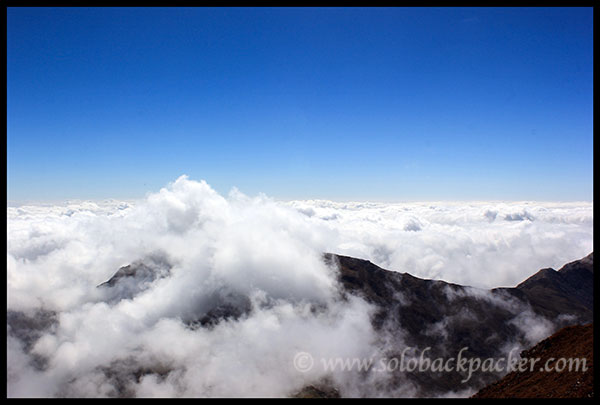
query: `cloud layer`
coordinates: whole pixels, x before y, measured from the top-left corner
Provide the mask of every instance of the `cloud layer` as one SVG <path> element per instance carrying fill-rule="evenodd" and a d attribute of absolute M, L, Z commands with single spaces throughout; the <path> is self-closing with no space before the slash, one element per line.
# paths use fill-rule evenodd
<path fill-rule="evenodd" d="M 558 268 L 568 262 L 582 258 L 593 250 L 593 204 L 585 202 L 578 203 L 494 202 L 439 202 L 394 204 L 372 203 L 341 203 L 318 201 L 292 201 L 290 205 L 330 232 L 327 248 L 337 253 L 368 259 L 383 268 L 408 273 L 423 278 L 439 279 L 455 283 L 485 288 L 515 286 L 540 268 L 549 267 Z"/>
<path fill-rule="evenodd" d="M 368 321 L 372 308 L 356 296 L 342 301 L 334 270 L 325 265 L 320 254 L 326 251 L 368 259 L 384 268 L 479 287 L 515 285 L 541 267 L 558 266 L 592 251 L 593 220 L 591 203 L 548 204 L 526 203 L 437 203 L 385 204 L 318 201 L 279 202 L 264 196 L 248 197 L 234 189 L 226 198 L 215 192 L 208 184 L 181 177 L 165 188 L 139 202 L 74 202 L 59 206 L 8 207 L 8 253 L 7 258 L 8 310 L 35 319 L 49 319 L 30 341 L 8 336 L 8 392 L 10 396 L 110 396 L 120 394 L 143 396 L 284 396 L 325 377 L 318 369 L 303 374 L 294 369 L 291 361 L 298 350 L 324 356 L 368 357 L 378 350 L 378 337 Z M 141 260 L 159 275 L 118 291 L 98 287 L 121 267 Z M 195 327 L 198 317 L 218 305 L 225 306 L 245 299 L 246 312 L 210 327 Z M 331 375 L 346 396 L 367 392 L 356 375 Z M 410 385 L 402 392 L 410 396 Z"/>

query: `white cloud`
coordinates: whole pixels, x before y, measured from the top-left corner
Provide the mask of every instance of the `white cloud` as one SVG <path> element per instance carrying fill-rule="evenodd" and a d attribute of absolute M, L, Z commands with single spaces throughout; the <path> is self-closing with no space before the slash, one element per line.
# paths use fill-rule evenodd
<path fill-rule="evenodd" d="M 341 302 L 334 270 L 324 265 L 320 254 L 325 251 L 365 258 L 387 268 L 419 276 L 484 287 L 514 285 L 542 267 L 559 266 L 592 251 L 593 216 L 591 203 L 431 203 L 389 204 L 312 201 L 277 202 L 265 196 L 248 197 L 235 190 L 224 198 L 206 184 L 181 178 L 142 201 L 70 202 L 61 206 L 24 206 L 8 208 L 7 309 L 32 313 L 39 307 L 56 312 L 58 321 L 53 330 L 45 333 L 33 346 L 32 353 L 48 360 L 46 369 L 33 368 L 18 341 L 10 337 L 8 348 L 8 392 L 10 396 L 102 396 L 115 395 L 114 374 L 130 375 L 135 365 L 155 372 L 132 380 L 123 390 L 139 396 L 284 396 L 326 376 L 317 369 L 303 375 L 292 369 L 293 354 L 303 350 L 317 356 L 369 357 L 378 350 L 377 337 L 369 322 L 371 307 L 356 296 Z M 145 280 L 144 288 L 129 288 L 112 295 L 96 286 L 109 279 L 119 267 L 151 257 L 171 265 L 167 274 Z M 186 325 L 208 309 L 249 298 L 247 311 L 239 317 L 208 328 L 191 328 Z M 368 384 L 347 373 L 330 376 L 346 396 L 366 392 Z M 530 217 L 516 221 L 505 220 L 525 213 Z M 408 384 L 397 392 L 413 392 Z"/>
<path fill-rule="evenodd" d="M 288 204 L 301 212 L 311 212 L 310 220 L 316 225 L 324 226 L 331 232 L 326 248 L 333 252 L 367 259 L 384 268 L 401 272 L 407 272 L 417 277 L 439 279 L 460 284 L 486 288 L 514 286 L 541 268 L 548 267 L 558 268 L 568 262 L 582 258 L 593 250 L 593 204 L 588 202 L 574 203 L 496 202 L 440 202 L 388 204 L 380 203 L 340 203 L 318 200 L 306 201 L 293 201 Z M 335 219 L 328 219 L 335 214 Z"/>

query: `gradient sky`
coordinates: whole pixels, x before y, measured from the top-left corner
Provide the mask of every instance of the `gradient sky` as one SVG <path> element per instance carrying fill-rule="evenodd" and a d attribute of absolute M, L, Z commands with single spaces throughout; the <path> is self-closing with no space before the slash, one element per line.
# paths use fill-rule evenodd
<path fill-rule="evenodd" d="M 182 174 L 205 180 L 223 194 L 234 186 L 250 196 L 261 191 L 277 199 L 390 200 L 592 200 L 593 182 L 593 10 L 589 8 L 480 8 L 255 9 L 153 8 L 7 8 L 7 177 L 9 201 L 50 201 L 64 199 L 136 198 L 157 190 Z"/>

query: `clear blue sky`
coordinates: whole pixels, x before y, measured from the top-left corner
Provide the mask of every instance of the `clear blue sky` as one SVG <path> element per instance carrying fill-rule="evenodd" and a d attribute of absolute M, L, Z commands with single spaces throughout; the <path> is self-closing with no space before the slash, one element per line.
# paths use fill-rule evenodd
<path fill-rule="evenodd" d="M 592 200 L 593 136 L 593 12 L 592 8 L 474 9 L 464 8 L 418 9 L 350 9 L 58 8 L 9 8 L 7 12 L 7 157 L 9 201 L 29 200 L 46 201 L 70 198 L 135 198 L 159 189 L 182 174 L 205 180 L 222 193 L 235 186 L 248 195 L 262 192 L 280 199 L 320 198 L 338 200 Z"/>

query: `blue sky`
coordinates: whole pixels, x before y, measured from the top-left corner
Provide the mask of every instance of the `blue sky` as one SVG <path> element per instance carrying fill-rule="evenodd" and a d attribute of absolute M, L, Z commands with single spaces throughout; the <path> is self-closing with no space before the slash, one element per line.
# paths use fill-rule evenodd
<path fill-rule="evenodd" d="M 593 136 L 593 13 L 591 8 L 451 8 L 281 9 L 8 8 L 7 15 L 7 177 L 9 201 L 118 198 L 136 198 L 160 188 L 184 173 L 197 180 L 203 179 L 224 194 L 234 185 L 247 195 L 262 192 L 275 198 L 391 201 L 428 200 L 592 200 Z"/>

